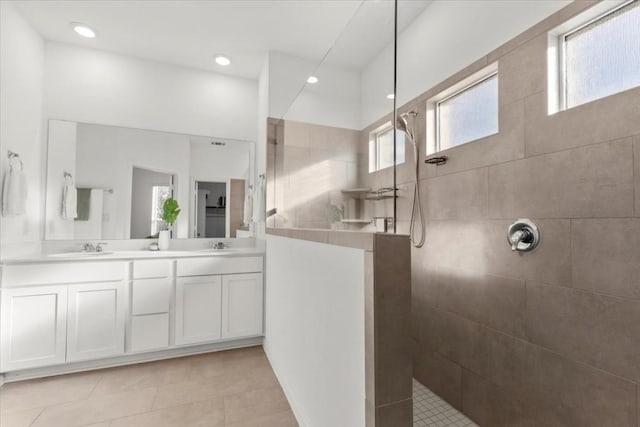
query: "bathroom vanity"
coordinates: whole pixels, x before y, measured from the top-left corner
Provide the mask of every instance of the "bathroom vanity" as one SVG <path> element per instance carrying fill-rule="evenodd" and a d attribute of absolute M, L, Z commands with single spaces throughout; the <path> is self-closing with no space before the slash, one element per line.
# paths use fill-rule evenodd
<path fill-rule="evenodd" d="M 260 343 L 263 335 L 263 278 L 264 252 L 255 248 L 242 248 L 218 251 L 208 250 L 151 252 L 147 251 L 123 251 L 94 256 L 80 253 L 58 254 L 3 260 L 1 268 L 0 372 L 8 379 L 40 376 L 55 373 L 150 360 Z"/>

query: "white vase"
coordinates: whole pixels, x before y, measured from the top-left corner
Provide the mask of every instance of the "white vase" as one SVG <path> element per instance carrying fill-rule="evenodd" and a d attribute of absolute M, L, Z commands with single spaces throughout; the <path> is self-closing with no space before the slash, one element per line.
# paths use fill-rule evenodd
<path fill-rule="evenodd" d="M 159 250 L 167 250 L 169 249 L 170 237 L 170 231 L 168 230 L 163 230 L 159 232 L 158 246 Z"/>

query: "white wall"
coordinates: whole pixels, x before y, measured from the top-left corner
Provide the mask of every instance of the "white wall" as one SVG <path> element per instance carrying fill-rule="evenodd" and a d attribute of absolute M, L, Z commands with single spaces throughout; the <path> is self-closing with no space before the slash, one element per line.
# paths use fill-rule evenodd
<path fill-rule="evenodd" d="M 0 174 L 3 180 L 8 163 L 6 150 L 11 150 L 20 154 L 27 178 L 29 195 L 26 206 L 26 214 L 18 217 L 1 217 L 0 222 L 0 256 L 17 255 L 17 253 L 8 253 L 10 245 L 12 252 L 23 247 L 38 247 L 43 228 L 43 187 L 44 175 L 42 165 L 43 158 L 42 125 L 43 60 L 44 50 L 43 40 L 29 25 L 10 2 L 2 1 L 0 6 Z"/>
<path fill-rule="evenodd" d="M 90 49 L 52 42 L 46 42 L 45 57 L 45 77 L 44 110 L 45 119 L 58 119 L 197 135 L 215 135 L 220 137 L 247 140 L 256 140 L 256 124 L 257 81 L 232 77 Z"/>
<path fill-rule="evenodd" d="M 328 126 L 360 130 L 360 89 L 359 82 L 360 76 L 358 71 L 314 62 L 279 52 L 271 51 L 269 55 L 269 117 L 312 123 Z M 315 84 L 307 84 L 306 80 L 311 75 L 318 77 L 319 82 Z"/>
<path fill-rule="evenodd" d="M 400 34 L 398 42 L 398 105 L 401 105 L 475 61 L 571 2 L 564 0 L 531 1 L 527 0 L 460 1 L 434 1 Z M 385 98 L 392 82 L 393 48 L 391 44 L 363 69 L 361 85 L 362 101 L 362 123 L 363 128 L 391 111 L 390 102 Z M 400 4 L 399 14 L 405 12 Z"/>
<path fill-rule="evenodd" d="M 363 427 L 365 420 L 364 325 L 364 251 L 301 240 L 267 235 L 266 279 L 265 350 L 301 427 Z"/>
<path fill-rule="evenodd" d="M 250 147 L 251 143 L 242 141 L 223 141 L 227 145 L 221 146 L 210 145 L 210 141 L 221 141 L 219 138 L 210 138 L 190 137 L 190 172 L 192 177 L 198 180 L 211 181 L 226 181 L 232 178 L 249 180 L 250 159 L 251 151 Z"/>
<path fill-rule="evenodd" d="M 47 181 L 45 203 L 45 239 L 61 240 L 68 239 L 74 239 L 74 220 L 62 218 L 62 207 L 63 193 L 66 182 L 65 173 L 71 174 L 75 184 L 77 184 L 76 156 L 77 136 L 77 126 L 76 122 L 58 121 L 51 121 L 48 125 L 48 138 L 46 172 Z M 100 164 L 104 164 L 105 158 L 96 153 L 96 157 L 101 160 Z"/>

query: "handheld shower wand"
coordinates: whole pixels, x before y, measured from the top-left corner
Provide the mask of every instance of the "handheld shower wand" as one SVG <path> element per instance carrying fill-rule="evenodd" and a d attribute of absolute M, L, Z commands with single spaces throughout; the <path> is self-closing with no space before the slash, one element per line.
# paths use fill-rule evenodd
<path fill-rule="evenodd" d="M 414 157 L 414 161 L 415 181 L 412 208 L 410 224 L 410 239 L 415 248 L 419 248 L 423 246 L 425 241 L 425 223 L 420 196 L 419 165 L 419 151 L 412 128 L 408 124 L 408 117 L 415 118 L 418 113 L 413 110 L 400 115 L 397 120 L 397 128 L 405 133 L 409 139 L 413 147 Z M 420 221 L 420 232 L 416 238 L 416 221 Z"/>

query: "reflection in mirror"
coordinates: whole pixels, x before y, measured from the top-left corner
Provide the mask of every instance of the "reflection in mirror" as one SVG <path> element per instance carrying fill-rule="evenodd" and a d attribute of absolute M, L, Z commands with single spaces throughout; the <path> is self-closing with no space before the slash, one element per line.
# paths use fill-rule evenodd
<path fill-rule="evenodd" d="M 161 172 L 154 171 L 134 166 L 132 178 L 132 194 L 130 222 L 131 228 L 130 238 L 134 239 L 147 238 L 157 238 L 160 230 L 169 229 L 162 217 L 164 202 L 168 199 L 173 197 L 173 175 Z M 78 217 L 75 221 L 91 221 L 95 220 L 88 213 L 81 219 L 81 206 L 78 202 Z M 77 189 L 79 196 L 81 191 L 92 193 L 93 189 Z M 94 232 L 94 236 L 100 234 Z"/>
<path fill-rule="evenodd" d="M 225 237 L 226 195 L 227 187 L 225 182 L 212 182 L 196 181 L 196 192 L 197 194 L 195 203 L 196 219 L 196 234 L 194 237 L 206 238 Z"/>
<path fill-rule="evenodd" d="M 171 197 L 177 200 L 182 211 L 172 229 L 172 238 L 203 237 L 233 238 L 244 225 L 244 198 L 252 181 L 251 168 L 253 163 L 254 147 L 251 142 L 56 120 L 50 120 L 49 124 L 46 208 L 46 240 L 140 239 L 157 237 L 160 230 L 168 229 L 162 218 L 162 208 L 165 200 Z"/>

